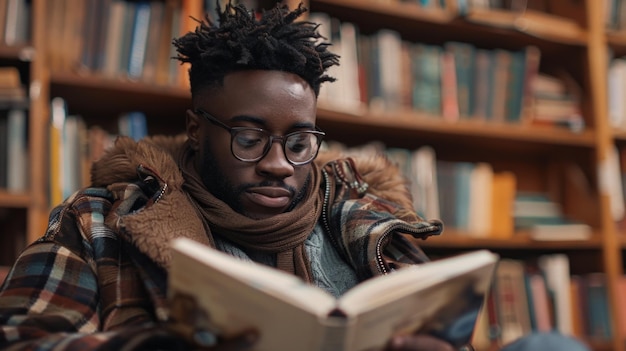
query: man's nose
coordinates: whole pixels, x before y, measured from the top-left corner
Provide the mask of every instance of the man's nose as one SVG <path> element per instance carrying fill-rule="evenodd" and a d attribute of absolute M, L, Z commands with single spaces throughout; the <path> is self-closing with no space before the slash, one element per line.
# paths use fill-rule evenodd
<path fill-rule="evenodd" d="M 257 162 L 257 169 L 260 173 L 278 178 L 285 178 L 294 174 L 294 167 L 286 158 L 283 147 L 282 140 L 278 139 L 274 139 L 269 147 L 269 149 L 265 156 Z"/>

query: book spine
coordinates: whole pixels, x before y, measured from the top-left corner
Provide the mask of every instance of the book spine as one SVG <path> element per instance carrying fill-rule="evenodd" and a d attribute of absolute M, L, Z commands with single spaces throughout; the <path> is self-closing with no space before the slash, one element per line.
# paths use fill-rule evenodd
<path fill-rule="evenodd" d="M 8 191 L 22 192 L 27 190 L 28 186 L 28 167 L 27 130 L 27 115 L 25 110 L 19 109 L 11 109 L 8 113 L 8 136 L 9 134 L 7 164 L 8 168 L 7 187 Z"/>
<path fill-rule="evenodd" d="M 451 53 L 454 57 L 455 72 L 457 92 L 457 101 L 460 118 L 468 118 L 473 110 L 474 94 L 475 92 L 473 88 L 474 74 L 475 49 L 473 45 L 467 43 L 457 42 L 450 42 L 445 45 L 445 50 Z"/>
<path fill-rule="evenodd" d="M 137 78 L 141 77 L 143 70 L 146 52 L 150 19 L 150 4 L 146 2 L 141 2 L 136 4 L 135 18 L 134 16 L 133 26 L 128 69 L 128 75 L 132 78 Z"/>

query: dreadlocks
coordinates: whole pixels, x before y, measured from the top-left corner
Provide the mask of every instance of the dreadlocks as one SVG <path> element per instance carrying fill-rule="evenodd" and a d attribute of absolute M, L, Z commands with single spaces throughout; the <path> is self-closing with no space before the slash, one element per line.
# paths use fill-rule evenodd
<path fill-rule="evenodd" d="M 219 25 L 215 25 L 207 15 L 204 21 L 199 21 L 197 29 L 173 41 L 178 53 L 177 59 L 182 63 L 191 63 L 189 73 L 192 96 L 202 89 L 222 84 L 225 75 L 234 71 L 252 69 L 285 71 L 296 74 L 308 82 L 317 96 L 322 82 L 336 80 L 324 73 L 328 68 L 339 63 L 338 56 L 328 50 L 329 43 L 321 42 L 317 39 L 325 39 L 317 32 L 318 24 L 305 21 L 294 21 L 307 10 L 301 3 L 296 10 L 290 11 L 287 5 L 278 5 L 270 11 L 263 11 L 259 20 L 242 5 L 233 5 L 229 2 L 221 12 L 218 5 Z"/>

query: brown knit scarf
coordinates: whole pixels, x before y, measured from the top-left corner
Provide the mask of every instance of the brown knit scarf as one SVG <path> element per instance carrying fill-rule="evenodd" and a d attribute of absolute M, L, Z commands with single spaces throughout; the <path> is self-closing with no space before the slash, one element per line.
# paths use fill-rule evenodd
<path fill-rule="evenodd" d="M 322 193 L 320 189 L 320 174 L 316 165 L 312 164 L 311 178 L 305 197 L 299 205 L 291 211 L 261 220 L 252 219 L 234 211 L 226 204 L 212 195 L 205 187 L 194 165 L 193 161 L 195 152 L 190 148 L 189 142 L 185 142 L 178 163 L 185 179 L 183 186 L 203 220 L 209 241 L 214 245 L 211 230 L 227 239 L 247 249 L 270 253 L 277 255 L 277 268 L 295 274 L 308 282 L 312 281 L 309 263 L 305 254 L 303 243 L 312 231 L 319 217 L 322 207 Z"/>

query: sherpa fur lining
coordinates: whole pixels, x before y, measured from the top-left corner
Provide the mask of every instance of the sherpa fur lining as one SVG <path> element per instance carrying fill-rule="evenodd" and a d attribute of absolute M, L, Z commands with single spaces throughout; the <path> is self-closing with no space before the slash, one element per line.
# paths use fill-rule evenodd
<path fill-rule="evenodd" d="M 368 192 L 379 197 L 398 204 L 413 216 L 413 199 L 411 194 L 409 180 L 402 173 L 399 167 L 392 162 L 383 153 L 373 153 L 369 154 L 362 154 L 350 155 L 353 159 L 357 171 L 365 182 L 369 185 Z M 320 167 L 329 162 L 346 156 L 336 151 L 326 151 L 319 154 L 315 161 Z M 401 218 L 403 215 L 395 214 Z"/>
<path fill-rule="evenodd" d="M 170 260 L 169 241 L 174 238 L 184 236 L 202 243 L 208 243 L 200 218 L 182 190 L 183 177 L 174 159 L 187 137 L 183 135 L 173 137 L 153 136 L 137 142 L 127 137 L 119 137 L 112 148 L 98 161 L 94 163 L 91 170 L 93 186 L 108 186 L 116 183 L 137 181 L 137 166 L 141 164 L 155 171 L 168 186 L 168 190 L 161 200 L 149 207 L 135 213 L 121 216 L 118 224 L 123 227 L 139 250 L 150 257 L 161 266 L 167 268 Z M 407 179 L 403 176 L 399 168 L 382 154 L 352 156 L 357 170 L 363 179 L 369 186 L 368 191 L 374 195 L 399 204 L 407 211 L 394 214 L 402 219 L 404 215 L 414 217 L 412 201 Z M 315 162 L 320 165 L 342 157 L 341 152 L 321 152 Z"/>
<path fill-rule="evenodd" d="M 125 182 L 137 180 L 137 168 L 140 164 L 153 170 L 167 183 L 170 190 L 180 190 L 184 179 L 176 163 L 175 158 L 186 138 L 183 134 L 174 137 L 166 136 L 155 136 L 136 142 L 131 138 L 123 136 L 118 137 L 112 147 L 100 159 L 93 163 L 91 170 L 91 177 L 92 185 L 98 187 L 104 187 L 117 182 Z"/>

